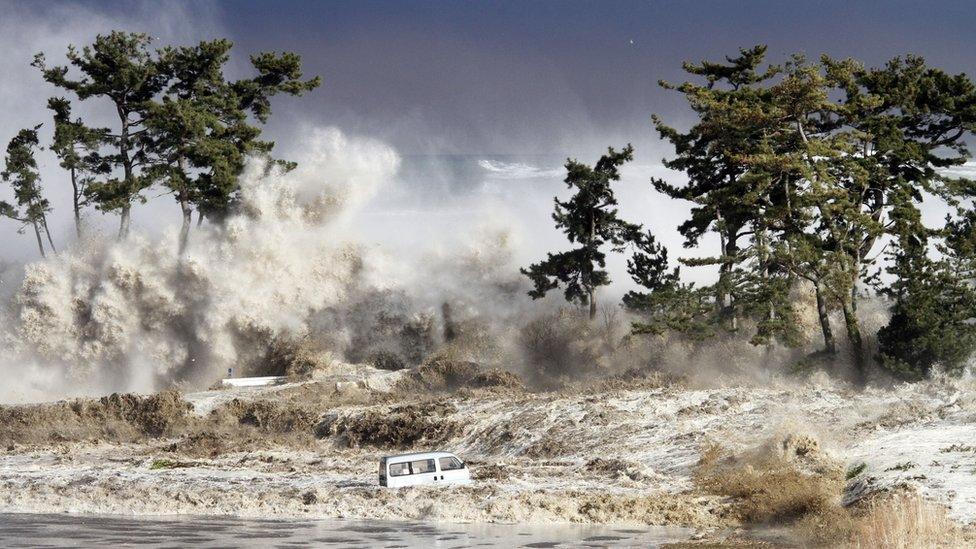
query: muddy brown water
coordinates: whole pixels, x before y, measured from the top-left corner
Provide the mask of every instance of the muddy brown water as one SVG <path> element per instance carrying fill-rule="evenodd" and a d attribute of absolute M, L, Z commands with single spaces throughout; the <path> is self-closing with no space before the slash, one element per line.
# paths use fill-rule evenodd
<path fill-rule="evenodd" d="M 667 542 L 687 540 L 692 531 L 683 528 L 657 527 L 566 525 L 452 524 L 363 520 L 325 520 L 291 521 L 184 516 L 174 517 L 134 517 L 51 514 L 0 514 L 0 546 L 41 548 L 58 547 L 129 547 L 180 548 L 269 547 L 285 549 L 304 547 L 409 549 L 414 548 L 435 549 L 486 548 L 643 547 L 655 547 Z"/>

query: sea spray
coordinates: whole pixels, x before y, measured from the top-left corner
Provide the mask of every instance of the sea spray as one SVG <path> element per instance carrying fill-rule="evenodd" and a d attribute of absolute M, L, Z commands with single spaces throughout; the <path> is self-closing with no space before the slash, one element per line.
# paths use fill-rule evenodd
<path fill-rule="evenodd" d="M 289 372 L 281 357 L 311 355 L 396 368 L 415 366 L 436 352 L 515 370 L 526 368 L 524 350 L 517 347 L 519 328 L 534 315 L 547 314 L 561 304 L 558 298 L 535 303 L 525 296 L 526 285 L 518 270 L 516 251 L 522 242 L 506 212 L 486 204 L 450 237 L 409 247 L 364 238 L 375 215 L 358 215 L 377 194 L 391 191 L 401 159 L 392 148 L 376 140 L 351 137 L 334 128 L 306 130 L 301 153 L 292 155 L 299 168 L 289 172 L 254 159 L 241 178 L 240 199 L 234 214 L 218 223 L 207 223 L 192 232 L 185 255 L 177 254 L 178 228 L 174 222 L 157 236 L 138 232 L 122 243 L 103 236 L 80 242 L 59 256 L 25 265 L 17 289 L 0 303 L 5 322 L 0 330 L 0 372 L 12 378 L 0 388 L 0 403 L 124 391 L 148 392 L 176 386 L 188 390 L 205 388 L 232 368 L 236 375 Z M 4 284 L 15 285 L 20 273 L 8 268 Z"/>
<path fill-rule="evenodd" d="M 150 391 L 175 381 L 202 385 L 243 360 L 276 334 L 303 331 L 312 312 L 341 304 L 370 267 L 361 246 L 344 226 L 346 220 L 396 173 L 400 159 L 395 151 L 378 141 L 348 137 L 335 128 L 313 130 L 293 173 L 253 160 L 241 178 L 240 210 L 220 224 L 206 224 L 191 236 L 191 246 L 183 258 L 177 255 L 175 227 L 157 238 L 138 234 L 125 241 L 80 246 L 47 260 L 27 264 L 20 290 L 5 304 L 0 371 L 7 378 L 0 392 L 0 400 L 122 390 Z"/>

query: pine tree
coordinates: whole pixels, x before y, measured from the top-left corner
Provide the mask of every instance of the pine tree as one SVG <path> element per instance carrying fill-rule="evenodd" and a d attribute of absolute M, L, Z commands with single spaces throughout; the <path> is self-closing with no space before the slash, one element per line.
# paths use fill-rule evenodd
<path fill-rule="evenodd" d="M 892 254 L 892 262 L 887 271 L 894 277 L 894 282 L 881 291 L 892 299 L 891 314 L 888 324 L 878 331 L 878 363 L 900 378 L 912 381 L 927 378 L 936 367 L 949 374 L 957 375 L 963 372 L 976 352 L 976 288 L 972 285 L 976 278 L 976 256 L 956 243 L 942 249 L 942 258 L 931 260 L 926 242 L 910 239 L 902 242 Z M 951 228 L 960 236 L 972 234 L 972 224 L 966 222 Z"/>
<path fill-rule="evenodd" d="M 261 129 L 248 121 L 248 109 L 261 124 L 270 116 L 270 97 L 280 93 L 300 95 L 319 86 L 320 78 L 301 81 L 300 59 L 293 54 L 263 54 L 252 59 L 259 74 L 251 79 L 229 82 L 225 79 L 224 70 L 232 44 L 229 40 L 203 41 L 195 47 L 166 48 L 160 51 L 160 70 L 168 76 L 168 84 L 161 101 L 149 104 L 147 125 L 150 131 L 151 149 L 158 160 L 152 175 L 172 191 L 181 208 L 183 220 L 180 236 L 180 252 L 186 249 L 193 210 L 216 217 L 226 212 L 238 189 L 238 179 L 248 155 L 269 155 L 274 143 L 259 140 Z"/>
<path fill-rule="evenodd" d="M 881 69 L 867 69 L 853 60 L 838 61 L 825 57 L 813 64 L 796 55 L 782 67 L 758 71 L 764 49 L 758 46 L 722 63 L 686 65 L 691 73 L 706 76 L 706 85 L 669 86 L 685 93 L 701 121 L 683 134 L 656 122 L 660 132 L 674 144 L 678 155 L 667 166 L 688 173 L 689 185 L 677 187 L 655 180 L 658 191 L 694 202 L 691 218 L 679 228 L 693 247 L 708 230 L 720 233 L 722 256 L 684 263 L 720 265 L 714 300 L 726 317 L 741 314 L 757 319 L 756 343 L 775 337 L 792 340 L 790 294 L 798 280 L 808 280 L 815 289 L 825 352 L 832 356 L 836 348 L 829 317 L 832 310 L 841 311 L 857 374 L 863 381 L 865 369 L 863 336 L 856 307 L 874 259 L 871 255 L 881 238 L 917 238 L 926 232 L 918 208 L 925 195 L 938 195 L 953 202 L 955 189 L 938 170 L 962 163 L 969 157 L 964 138 L 976 125 L 976 99 L 971 81 L 963 75 L 952 76 L 926 66 L 920 58 L 895 59 Z"/>
<path fill-rule="evenodd" d="M 85 167 L 88 173 L 100 176 L 77 182 L 87 200 L 103 211 L 120 212 L 119 238 L 128 235 L 132 203 L 144 200 L 141 192 L 159 181 L 171 190 L 181 208 L 183 220 L 179 249 L 186 247 L 193 210 L 218 218 L 227 212 L 238 191 L 238 179 L 248 155 L 269 155 L 274 143 L 260 140 L 261 129 L 250 120 L 265 124 L 271 113 L 271 98 L 277 94 L 300 95 L 319 86 L 320 78 L 302 79 L 301 58 L 295 53 L 264 53 L 250 57 L 256 76 L 228 82 L 223 72 L 233 43 L 227 40 L 205 41 L 194 47 L 168 47 L 152 51 L 151 38 L 146 34 L 115 32 L 97 37 L 94 43 L 79 50 L 70 45 L 68 53 L 69 66 L 47 67 L 43 53 L 37 55 L 33 64 L 40 69 L 48 82 L 75 93 L 81 101 L 101 97 L 109 102 L 120 119 L 116 134 L 87 129 L 78 121 L 67 124 L 67 115 L 61 115 L 63 136 L 58 145 L 65 169 L 78 170 L 77 158 L 71 155 L 71 148 L 86 147 L 101 138 L 113 153 L 86 157 L 100 162 Z M 66 101 L 58 100 L 58 109 L 71 113 Z M 92 140 L 86 144 L 69 140 L 83 137 Z M 70 67 L 81 73 L 75 78 L 69 76 Z M 274 161 L 287 168 L 294 167 L 290 162 Z"/>
<path fill-rule="evenodd" d="M 756 343 L 779 337 L 791 342 L 796 339 L 791 323 L 792 309 L 788 295 L 793 280 L 790 271 L 775 266 L 772 261 L 776 230 L 783 226 L 788 215 L 792 190 L 777 171 L 778 154 L 776 138 L 781 130 L 781 114 L 773 100 L 772 84 L 782 72 L 781 67 L 765 65 L 766 46 L 758 45 L 720 62 L 684 63 L 685 70 L 692 75 L 705 78 L 703 84 L 688 82 L 678 85 L 662 82 L 663 87 L 681 92 L 698 117 L 698 122 L 684 133 L 674 129 L 655 116 L 653 120 L 659 133 L 675 146 L 676 157 L 665 161 L 665 167 L 686 173 L 688 182 L 678 187 L 660 179 L 651 180 L 655 189 L 669 197 L 692 202 L 691 217 L 678 227 L 687 247 L 698 247 L 706 233 L 716 233 L 719 241 L 718 256 L 681 260 L 688 266 L 718 266 L 718 281 L 707 288 L 697 288 L 679 302 L 693 305 L 693 312 L 683 316 L 697 320 L 677 324 L 692 327 L 699 333 L 707 333 L 704 324 L 720 324 L 730 331 L 738 330 L 740 317 L 747 316 L 757 320 Z M 703 313 L 709 300 L 713 303 L 714 315 Z"/>
<path fill-rule="evenodd" d="M 141 194 L 153 181 L 143 172 L 153 163 L 146 149 L 145 123 L 148 117 L 147 106 L 165 87 L 166 77 L 160 72 L 156 56 L 150 49 L 152 39 L 148 34 L 114 31 L 107 35 L 98 35 L 94 43 L 79 50 L 69 45 L 67 56 L 70 65 L 81 73 L 77 78 L 69 78 L 69 66 L 47 67 L 43 52 L 37 54 L 33 63 L 42 73 L 45 79 L 56 86 L 74 92 L 81 101 L 93 98 L 105 98 L 118 116 L 117 132 L 110 135 L 113 154 L 105 156 L 112 168 L 122 171 L 116 176 L 90 182 L 87 187 L 88 196 L 102 211 L 118 211 L 120 215 L 119 239 L 125 238 L 129 232 L 131 207 L 134 201 L 144 200 Z"/>
<path fill-rule="evenodd" d="M 573 160 L 567 160 L 565 184 L 576 192 L 568 201 L 562 202 L 556 196 L 553 217 L 557 228 L 562 229 L 568 240 L 578 246 L 571 251 L 548 254 L 546 259 L 521 270 L 535 284 L 529 295 L 534 299 L 542 298 L 551 290 L 563 285 L 565 300 L 589 307 L 589 319 L 596 318 L 596 289 L 611 282 L 605 267 L 606 253 L 602 250 L 608 244 L 613 251 L 619 251 L 639 233 L 640 227 L 620 220 L 617 214 L 617 202 L 611 184 L 620 180 L 619 167 L 633 158 L 633 148 L 629 145 L 619 152 L 612 148 L 592 167 Z"/>
<path fill-rule="evenodd" d="M 40 127 L 39 125 L 31 129 L 22 129 L 7 145 L 5 159 L 5 168 L 0 174 L 3 180 L 11 185 L 14 191 L 16 205 L 0 200 L 0 215 L 22 223 L 21 234 L 28 225 L 33 228 L 41 257 L 46 257 L 44 243 L 41 233 L 44 232 L 52 251 L 56 251 L 47 223 L 47 214 L 52 210 L 49 202 L 43 195 L 35 155 L 39 143 L 37 131 Z"/>
<path fill-rule="evenodd" d="M 805 236 L 794 230 L 789 241 L 806 244 L 796 248 L 807 265 L 806 273 L 817 273 L 818 288 L 840 307 L 858 375 L 863 381 L 865 370 L 862 330 L 857 315 L 858 289 L 868 275 L 872 249 L 885 236 L 901 241 L 924 238 L 926 230 L 918 207 L 927 194 L 939 194 L 952 201 L 951 192 L 938 169 L 959 164 L 969 157 L 963 138 L 976 121 L 976 96 L 972 82 L 965 75 L 952 76 L 926 66 L 920 57 L 896 58 L 880 69 L 866 69 L 854 60 L 836 61 L 824 56 L 818 66 L 796 61 L 778 96 L 796 129 L 794 137 L 803 167 L 799 202 L 813 211 L 817 220 Z M 839 102 L 827 99 L 841 94 Z"/>
<path fill-rule="evenodd" d="M 98 176 L 106 175 L 110 170 L 109 162 L 99 154 L 100 147 L 108 141 L 109 130 L 88 128 L 80 119 L 71 120 L 71 104 L 66 98 L 50 98 L 47 107 L 54 112 L 54 137 L 50 148 L 60 160 L 60 166 L 69 172 L 72 188 L 73 212 L 77 238 L 82 238 L 82 222 L 81 209 L 87 202 L 87 186 Z"/>
<path fill-rule="evenodd" d="M 711 319 L 712 308 L 711 289 L 700 289 L 691 284 L 681 284 L 680 279 L 680 267 L 670 268 L 667 249 L 659 243 L 650 231 L 636 233 L 632 240 L 634 252 L 628 263 L 628 272 L 643 291 L 629 291 L 623 298 L 623 304 L 627 309 L 640 315 L 641 319 L 633 324 L 632 331 L 637 334 L 660 334 L 668 330 L 673 330 L 696 339 L 705 339 L 713 334 Z"/>

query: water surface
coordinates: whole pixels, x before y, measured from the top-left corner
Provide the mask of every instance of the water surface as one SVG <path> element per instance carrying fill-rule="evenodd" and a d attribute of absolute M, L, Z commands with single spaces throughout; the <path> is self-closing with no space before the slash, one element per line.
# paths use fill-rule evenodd
<path fill-rule="evenodd" d="M 666 542 L 687 539 L 691 532 L 683 528 L 563 525 L 553 526 L 485 524 L 444 524 L 364 520 L 326 520 L 292 521 L 202 517 L 130 517 L 54 514 L 0 514 L 0 547 L 62 547 L 66 546 L 139 547 L 268 547 L 281 548 L 318 547 L 350 549 L 392 548 L 456 549 L 472 547 L 492 548 L 635 547 L 654 547 Z"/>

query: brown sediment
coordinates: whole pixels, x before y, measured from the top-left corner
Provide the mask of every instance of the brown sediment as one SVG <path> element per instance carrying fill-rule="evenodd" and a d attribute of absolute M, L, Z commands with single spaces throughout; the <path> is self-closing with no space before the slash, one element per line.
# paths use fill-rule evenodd
<path fill-rule="evenodd" d="M 263 354 L 244 367 L 242 374 L 252 376 L 276 376 L 309 377 L 314 371 L 326 368 L 330 358 L 322 349 L 317 349 L 314 343 L 307 335 L 297 337 L 283 335 L 279 335 L 270 339 Z"/>
<path fill-rule="evenodd" d="M 597 474 L 609 476 L 614 479 L 627 478 L 633 481 L 642 481 L 648 478 L 640 464 L 632 461 L 625 460 L 614 458 L 607 458 L 597 457 L 587 462 L 585 466 L 586 471 Z"/>
<path fill-rule="evenodd" d="M 481 480 L 504 481 L 509 479 L 512 475 L 512 468 L 502 463 L 490 463 L 484 464 L 474 461 L 469 460 L 467 464 L 472 470 L 472 478 L 475 480 Z"/>
<path fill-rule="evenodd" d="M 807 545 L 836 544 L 846 539 L 852 529 L 852 519 L 849 512 L 841 505 L 841 497 L 846 483 L 842 464 L 823 453 L 817 440 L 807 435 L 790 434 L 784 437 L 773 439 L 755 448 L 737 454 L 712 443 L 703 450 L 694 479 L 698 487 L 704 492 L 733 498 L 732 512 L 735 518 L 745 525 L 774 526 L 790 526 L 793 533 Z"/>
<path fill-rule="evenodd" d="M 164 446 L 164 450 L 171 453 L 192 457 L 200 457 L 215 458 L 229 451 L 231 447 L 226 437 L 220 435 L 212 431 L 208 430 L 202 432 L 185 435 L 181 437 L 177 440 Z M 234 447 L 235 451 L 240 447 Z"/>
<path fill-rule="evenodd" d="M 445 440 L 460 430 L 449 417 L 454 411 L 453 405 L 431 401 L 431 394 L 456 392 L 460 387 L 462 398 L 474 395 L 463 391 L 521 391 L 521 382 L 515 374 L 494 370 L 483 370 L 473 363 L 440 362 L 418 369 L 387 393 L 365 389 L 337 390 L 333 382 L 308 382 L 270 394 L 236 397 L 219 404 L 208 414 L 202 417 L 192 413 L 192 405 L 173 390 L 152 395 L 115 394 L 99 399 L 78 399 L 48 404 L 0 406 L 0 442 L 3 446 L 102 441 L 111 442 L 135 442 L 156 438 L 173 438 L 167 447 L 169 451 L 194 455 L 217 455 L 231 448 L 268 447 L 277 444 L 287 446 L 307 444 L 315 437 L 334 437 L 341 445 L 404 448 L 418 443 Z M 357 405 L 380 406 L 340 416 L 331 412 Z M 395 401 L 403 404 L 383 408 L 384 404 Z"/>
<path fill-rule="evenodd" d="M 734 541 L 782 530 L 796 546 L 843 546 L 857 526 L 868 497 L 845 509 L 840 500 L 845 488 L 843 464 L 823 448 L 817 429 L 775 426 L 802 408 L 815 423 L 834 426 L 841 417 L 852 430 L 866 418 L 859 403 L 847 403 L 848 394 L 820 388 L 778 389 L 738 387 L 697 391 L 665 382 L 646 370 L 648 389 L 625 389 L 596 379 L 590 387 L 542 392 L 475 387 L 481 368 L 468 377 L 469 366 L 430 366 L 421 378 L 432 387 L 448 387 L 454 379 L 466 379 L 456 391 L 429 390 L 402 394 L 373 391 L 368 383 L 345 391 L 325 380 L 252 390 L 227 390 L 186 397 L 117 395 L 105 399 L 17 408 L 25 420 L 0 422 L 0 432 L 15 446 L 0 455 L 9 474 L 0 480 L 0 508 L 63 509 L 143 513 L 236 513 L 251 516 L 303 516 L 518 522 L 628 523 L 690 526 L 706 530 L 697 544 Z M 452 450 L 468 463 L 476 484 L 442 491 L 426 489 L 386 490 L 376 487 L 375 459 L 394 450 Z M 723 441 L 724 447 L 700 445 L 708 436 Z M 186 401 L 203 406 L 198 413 L 186 412 Z M 756 528 L 729 537 L 727 528 Z M 3 408 L 0 418 L 11 419 L 11 409 Z M 864 475 L 883 474 L 874 465 Z M 884 413 L 887 397 L 874 408 Z M 119 470 L 125 470 L 126 482 L 118 482 Z M 16 473 L 29 462 L 30 474 Z"/>
<path fill-rule="evenodd" d="M 8 406 L 0 406 L 0 444 L 40 444 L 47 443 L 103 440 L 120 442 L 141 440 L 146 437 L 155 438 L 172 434 L 192 422 L 191 414 L 192 406 L 173 390 L 146 396 L 118 393 L 98 399 L 79 399 L 48 404 Z"/>
<path fill-rule="evenodd" d="M 574 441 L 569 440 L 554 433 L 547 433 L 524 449 L 524 455 L 533 458 L 553 458 L 572 453 L 575 446 Z"/>
<path fill-rule="evenodd" d="M 454 392 L 460 389 L 481 389 L 494 388 L 517 391 L 525 390 L 520 376 L 512 372 L 498 369 L 484 369 L 475 362 L 437 358 L 426 363 L 415 369 L 408 372 L 395 385 L 392 392 L 398 395 L 421 395 L 427 392 Z"/>
<path fill-rule="evenodd" d="M 318 421 L 318 414 L 306 408 L 289 403 L 270 400 L 250 400 L 234 399 L 215 410 L 211 415 L 212 420 L 224 415 L 237 420 L 239 424 L 251 426 L 265 432 L 278 433 L 290 433 L 311 432 L 313 427 Z"/>
<path fill-rule="evenodd" d="M 387 408 L 371 409 L 345 414 L 328 414 L 315 428 L 315 433 L 318 438 L 333 438 L 338 444 L 350 447 L 369 446 L 384 448 L 407 448 L 422 443 L 439 443 L 457 435 L 461 430 L 461 426 L 450 417 L 458 410 L 451 404 L 442 402 L 417 403 Z"/>

